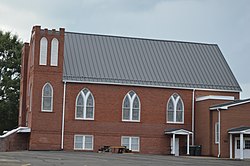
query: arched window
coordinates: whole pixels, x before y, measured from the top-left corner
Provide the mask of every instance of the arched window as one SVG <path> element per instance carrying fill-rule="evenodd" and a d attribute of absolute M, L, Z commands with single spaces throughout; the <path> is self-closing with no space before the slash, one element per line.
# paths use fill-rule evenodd
<path fill-rule="evenodd" d="M 81 90 L 78 95 L 76 99 L 76 109 L 75 118 L 78 119 L 94 120 L 94 98 L 92 94 L 89 90 L 85 88 L 86 89 Z"/>
<path fill-rule="evenodd" d="M 124 98 L 123 102 L 122 111 L 122 120 L 125 121 L 140 121 L 140 100 L 136 93 L 133 91 L 129 91 L 131 92 L 128 92 Z"/>
<path fill-rule="evenodd" d="M 42 111 L 47 112 L 52 112 L 53 108 L 53 89 L 50 83 L 46 83 L 43 87 L 42 92 Z"/>
<path fill-rule="evenodd" d="M 58 64 L 58 43 L 59 43 L 57 39 L 55 38 L 54 37 L 51 43 L 51 66 L 57 66 Z"/>
<path fill-rule="evenodd" d="M 40 41 L 40 59 L 39 64 L 42 65 L 46 65 L 47 63 L 47 44 L 48 42 L 46 38 L 44 36 Z"/>
<path fill-rule="evenodd" d="M 178 94 L 174 93 L 169 99 L 168 101 L 167 108 L 167 122 L 173 123 L 171 122 L 178 123 L 183 123 L 184 121 L 184 104 L 181 98 Z"/>

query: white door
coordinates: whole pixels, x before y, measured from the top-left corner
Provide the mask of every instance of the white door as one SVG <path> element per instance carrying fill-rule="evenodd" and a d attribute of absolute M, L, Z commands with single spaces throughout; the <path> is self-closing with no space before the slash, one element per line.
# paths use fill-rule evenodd
<path fill-rule="evenodd" d="M 179 138 L 175 138 L 175 156 L 179 156 Z M 171 154 L 173 154 L 173 138 L 171 138 Z"/>
<path fill-rule="evenodd" d="M 243 157 L 246 158 L 250 158 L 250 138 L 244 138 L 243 141 Z M 237 137 L 235 139 L 235 158 L 239 159 L 240 157 L 240 139 L 241 138 Z"/>

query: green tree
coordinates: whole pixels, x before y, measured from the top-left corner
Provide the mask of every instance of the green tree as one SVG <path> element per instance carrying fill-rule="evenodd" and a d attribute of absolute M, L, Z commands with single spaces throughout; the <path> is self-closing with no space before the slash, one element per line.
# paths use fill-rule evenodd
<path fill-rule="evenodd" d="M 1 70 L 0 77 L 0 134 L 5 130 L 10 130 L 18 126 L 18 121 L 19 98 L 20 87 L 20 79 L 21 53 L 23 44 L 19 39 L 17 35 L 13 35 L 9 32 L 6 32 L 0 31 L 0 72 Z"/>

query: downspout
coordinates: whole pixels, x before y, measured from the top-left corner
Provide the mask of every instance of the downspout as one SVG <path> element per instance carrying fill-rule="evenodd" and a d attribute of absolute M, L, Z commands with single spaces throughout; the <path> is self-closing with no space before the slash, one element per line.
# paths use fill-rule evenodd
<path fill-rule="evenodd" d="M 220 145 L 221 145 L 220 135 L 221 131 L 220 133 L 221 126 L 220 121 L 220 111 L 221 110 L 217 109 L 218 113 L 218 123 L 219 127 L 218 128 L 218 134 L 219 132 L 218 137 L 219 137 L 218 140 L 219 140 L 218 147 L 218 156 L 216 157 L 220 158 L 221 153 L 221 149 Z"/>
<path fill-rule="evenodd" d="M 62 117 L 62 124 L 61 139 L 61 150 L 65 149 L 64 148 L 64 129 L 65 115 L 65 105 L 66 91 L 66 81 L 64 82 L 63 95 L 63 102 Z"/>
<path fill-rule="evenodd" d="M 195 125 L 195 119 L 194 110 L 195 96 L 195 89 L 193 89 L 192 100 L 192 145 L 194 145 L 194 139 Z"/>

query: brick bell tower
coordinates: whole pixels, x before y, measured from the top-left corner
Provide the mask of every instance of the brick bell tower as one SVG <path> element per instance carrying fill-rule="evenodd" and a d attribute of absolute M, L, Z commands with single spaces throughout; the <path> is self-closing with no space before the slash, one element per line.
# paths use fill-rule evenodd
<path fill-rule="evenodd" d="M 20 94 L 19 126 L 27 126 L 31 128 L 29 147 L 30 150 L 60 150 L 61 134 L 61 126 L 63 99 L 63 84 L 62 80 L 63 76 L 63 66 L 64 44 L 64 28 L 60 28 L 59 31 L 55 30 L 41 29 L 41 26 L 34 26 L 32 30 L 30 43 L 25 43 L 23 48 L 22 57 L 21 83 Z"/>

